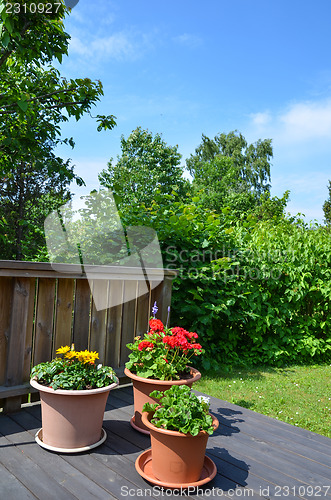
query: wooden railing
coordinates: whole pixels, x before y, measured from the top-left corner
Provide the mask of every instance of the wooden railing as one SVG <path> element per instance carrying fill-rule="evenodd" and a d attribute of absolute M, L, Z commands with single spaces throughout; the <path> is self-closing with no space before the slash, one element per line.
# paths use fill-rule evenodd
<path fill-rule="evenodd" d="M 147 290 L 146 283 L 138 269 L 132 268 L 120 268 L 104 267 L 101 273 L 93 275 L 93 279 L 98 281 L 98 287 L 109 297 L 121 297 L 121 300 L 114 300 L 115 305 L 103 310 L 97 310 L 86 274 L 82 271 L 80 266 L 62 265 L 60 271 L 55 271 L 50 264 L 12 261 L 0 261 L 0 408 L 7 412 L 14 411 L 20 408 L 21 404 L 27 401 L 27 394 L 34 391 L 29 384 L 31 366 L 52 359 L 57 348 L 63 345 L 75 344 L 75 349 L 86 349 L 98 351 L 101 363 L 112 366 L 116 371 L 119 377 L 123 376 L 123 369 L 129 353 L 126 344 L 147 330 L 152 304 L 156 301 L 159 308 L 158 317 L 166 322 L 167 310 L 171 300 L 172 281 L 176 275 L 175 271 L 164 270 L 164 280 L 154 288 L 148 284 L 148 293 L 140 293 Z M 159 270 L 148 270 L 149 280 L 155 271 L 155 279 L 160 274 Z M 129 295 L 131 300 L 125 301 Z"/>

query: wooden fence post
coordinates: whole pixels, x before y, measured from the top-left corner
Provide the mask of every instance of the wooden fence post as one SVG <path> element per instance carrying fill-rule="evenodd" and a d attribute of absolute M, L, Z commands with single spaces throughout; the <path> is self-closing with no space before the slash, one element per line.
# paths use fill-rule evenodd
<path fill-rule="evenodd" d="M 29 317 L 30 291 L 32 287 L 31 278 L 23 278 L 17 277 L 14 281 L 13 299 L 12 303 L 10 327 L 8 341 L 6 380 L 5 385 L 9 387 L 22 384 L 23 382 L 23 373 L 26 335 Z M 10 412 L 20 410 L 21 402 L 21 396 L 17 396 L 6 399 L 4 407 L 4 412 Z"/>

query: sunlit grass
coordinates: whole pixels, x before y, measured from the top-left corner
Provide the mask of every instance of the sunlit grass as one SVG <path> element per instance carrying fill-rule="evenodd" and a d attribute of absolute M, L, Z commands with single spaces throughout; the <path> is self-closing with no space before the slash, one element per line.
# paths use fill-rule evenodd
<path fill-rule="evenodd" d="M 331 438 L 331 365 L 314 365 L 312 366 L 293 366 L 286 368 L 253 368 L 249 369 L 239 368 L 232 368 L 230 372 L 223 369 L 216 373 L 204 373 L 200 381 L 194 384 L 194 389 L 218 398 L 306 429 L 326 436 Z"/>

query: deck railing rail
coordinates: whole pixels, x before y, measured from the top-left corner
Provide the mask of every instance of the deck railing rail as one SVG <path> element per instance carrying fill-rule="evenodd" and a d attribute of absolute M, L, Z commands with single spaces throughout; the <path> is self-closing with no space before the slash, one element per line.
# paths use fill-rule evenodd
<path fill-rule="evenodd" d="M 164 280 L 153 288 L 153 281 L 147 283 L 139 269 L 131 268 L 104 266 L 101 273 L 97 267 L 92 280 L 98 280 L 98 290 L 110 297 L 119 297 L 114 306 L 101 310 L 96 308 L 88 279 L 80 266 L 63 264 L 59 272 L 48 263 L 13 261 L 0 261 L 0 407 L 6 412 L 18 410 L 33 390 L 29 384 L 31 366 L 52 359 L 60 346 L 75 344 L 75 349 L 87 349 L 99 352 L 100 363 L 113 366 L 119 377 L 123 376 L 123 369 L 129 353 L 126 344 L 147 330 L 152 305 L 156 300 L 159 308 L 158 316 L 161 320 L 166 321 L 168 307 L 171 302 L 172 281 L 176 275 L 176 271 L 164 270 Z M 148 269 L 148 279 L 159 279 L 160 270 Z"/>

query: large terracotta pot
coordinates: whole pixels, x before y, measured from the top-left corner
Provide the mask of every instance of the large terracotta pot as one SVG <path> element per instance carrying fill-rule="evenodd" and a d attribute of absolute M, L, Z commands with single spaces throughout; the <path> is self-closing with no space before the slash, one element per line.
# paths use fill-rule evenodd
<path fill-rule="evenodd" d="M 149 396 L 149 395 L 153 390 L 166 391 L 173 385 L 186 385 L 191 388 L 193 383 L 197 381 L 201 378 L 201 373 L 196 369 L 190 367 L 190 371 L 187 378 L 185 378 L 178 380 L 170 380 L 166 381 L 155 379 L 149 379 L 138 376 L 126 368 L 124 369 L 124 373 L 127 377 L 131 378 L 133 383 L 134 405 L 134 415 L 131 420 L 131 424 L 136 430 L 149 435 L 149 430 L 142 421 L 142 411 L 143 405 L 147 402 L 152 404 L 159 401 Z"/>
<path fill-rule="evenodd" d="M 209 434 L 202 430 L 197 436 L 155 427 L 150 421 L 153 417 L 153 412 L 143 412 L 142 417 L 143 424 L 149 429 L 151 440 L 151 450 L 152 468 L 153 476 L 164 485 L 174 484 L 179 485 L 184 485 L 196 483 L 201 476 L 205 458 L 205 453 Z M 219 424 L 218 419 L 212 415 L 214 431 L 218 428 Z"/>
<path fill-rule="evenodd" d="M 29 383 L 40 392 L 42 419 L 42 428 L 36 436 L 36 440 L 42 446 L 55 451 L 72 452 L 90 448 L 104 441 L 106 435 L 102 427 L 105 408 L 107 400 L 110 390 L 117 386 L 118 382 L 112 384 L 102 388 L 87 390 L 67 390 L 59 389 L 55 390 L 49 387 L 39 384 L 36 380 L 32 379 Z"/>

